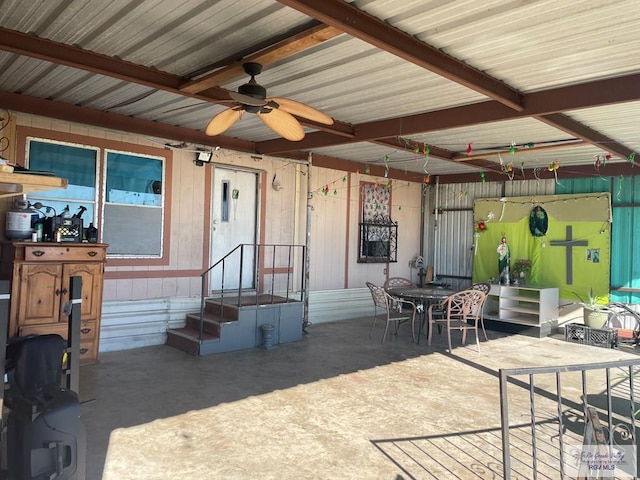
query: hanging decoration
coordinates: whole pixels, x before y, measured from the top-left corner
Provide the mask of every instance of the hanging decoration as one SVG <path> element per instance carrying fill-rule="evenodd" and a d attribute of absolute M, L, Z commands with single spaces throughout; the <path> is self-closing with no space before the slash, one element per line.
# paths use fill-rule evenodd
<path fill-rule="evenodd" d="M 595 158 L 594 165 L 597 172 L 599 169 L 603 164 L 600 155 L 594 155 Z"/>
<path fill-rule="evenodd" d="M 548 166 L 548 170 L 553 172 L 554 174 L 556 184 L 559 184 L 557 173 L 557 171 L 559 167 L 559 163 L 557 160 L 553 162 Z"/>
<path fill-rule="evenodd" d="M 507 165 L 502 165 L 503 174 L 504 173 L 508 176 L 509 180 L 513 180 L 515 173 L 513 169 L 513 165 L 510 161 Z"/>
<path fill-rule="evenodd" d="M 634 166 L 635 164 L 635 152 L 633 152 L 628 155 L 627 156 L 627 161 L 631 162 Z"/>
<path fill-rule="evenodd" d="M 479 242 L 480 234 L 487 230 L 487 224 L 494 218 L 494 214 L 491 210 L 487 215 L 487 218 L 477 221 L 474 226 L 474 246 L 473 244 L 474 252 L 476 256 Z"/>
<path fill-rule="evenodd" d="M 428 175 L 429 173 L 427 169 L 427 166 L 429 162 L 429 156 L 430 150 L 429 146 L 425 143 L 424 145 L 423 143 L 423 153 L 425 157 L 425 161 L 423 165 L 423 169 L 426 174 Z"/>
<path fill-rule="evenodd" d="M 521 162 L 520 167 L 522 177 L 523 181 L 525 179 L 525 175 L 524 162 Z"/>
<path fill-rule="evenodd" d="M 468 143 L 466 151 L 467 155 L 471 155 L 473 151 L 472 148 L 472 142 Z"/>
<path fill-rule="evenodd" d="M 619 202 L 621 200 L 622 184 L 623 186 L 624 176 L 622 175 L 620 175 L 618 183 L 618 187 L 616 195 L 616 200 Z"/>
<path fill-rule="evenodd" d="M 370 168 L 367 164 L 367 166 L 365 166 L 365 174 L 369 174 L 370 172 Z"/>
<path fill-rule="evenodd" d="M 514 142 L 512 142 L 510 147 L 509 152 L 512 156 L 513 155 L 516 153 L 516 143 Z"/>
<path fill-rule="evenodd" d="M 533 170 L 533 174 L 538 184 L 540 183 L 540 175 L 539 177 L 540 171 L 541 171 L 539 167 L 535 167 Z"/>
<path fill-rule="evenodd" d="M 486 179 L 485 172 L 481 172 L 480 175 L 482 185 L 483 184 L 485 184 Z"/>

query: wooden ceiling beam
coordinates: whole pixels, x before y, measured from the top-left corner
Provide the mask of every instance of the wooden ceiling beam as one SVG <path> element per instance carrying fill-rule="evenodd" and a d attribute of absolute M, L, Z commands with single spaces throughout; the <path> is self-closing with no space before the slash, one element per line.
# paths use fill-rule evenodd
<path fill-rule="evenodd" d="M 636 155 L 636 152 L 607 136 L 575 120 L 564 114 L 558 113 L 543 115 L 536 117 L 541 121 L 555 128 L 559 129 L 585 141 L 623 159 L 625 159 L 634 164 L 640 166 L 640 155 Z"/>
<path fill-rule="evenodd" d="M 217 104 L 227 105 L 232 101 L 228 90 L 215 86 L 208 86 L 205 90 L 195 93 L 190 93 L 179 88 L 185 84 L 185 78 L 147 67 L 49 40 L 0 27 L 0 50 L 8 51 L 20 55 L 27 56 L 49 62 L 83 70 L 179 95 Z M 352 138 L 354 134 L 350 124 L 334 120 L 334 124 L 329 126 L 319 124 L 300 118 L 300 122 L 304 125 L 327 132 L 331 132 L 338 137 L 347 138 Z"/>
<path fill-rule="evenodd" d="M 229 81 L 244 75 L 243 63 L 248 62 L 256 62 L 263 65 L 267 65 L 294 55 L 344 33 L 335 27 L 320 24 L 294 35 L 266 48 L 232 63 L 212 73 L 186 83 L 181 86 L 180 90 L 187 93 L 199 93 L 209 88 L 221 85 Z"/>
<path fill-rule="evenodd" d="M 406 33 L 342 0 L 277 0 L 281 3 L 299 11 L 326 24 L 337 28 L 376 47 L 478 92 L 503 104 L 517 111 L 524 110 L 524 102 L 522 94 L 510 86 L 465 63 L 458 60 Z"/>
<path fill-rule="evenodd" d="M 626 76 L 549 89 L 529 94 L 525 98 L 526 110 L 519 112 L 511 109 L 493 100 L 412 115 L 353 125 L 355 135 L 352 139 L 335 137 L 322 132 L 308 134 L 301 142 L 291 142 L 281 139 L 269 140 L 257 143 L 257 148 L 265 153 L 283 153 L 291 149 L 312 150 L 318 148 L 356 142 L 365 142 L 377 139 L 428 133 L 428 132 L 528 117 L 536 117 L 568 110 L 586 108 L 640 100 L 640 91 L 637 87 L 640 83 L 640 72 Z"/>

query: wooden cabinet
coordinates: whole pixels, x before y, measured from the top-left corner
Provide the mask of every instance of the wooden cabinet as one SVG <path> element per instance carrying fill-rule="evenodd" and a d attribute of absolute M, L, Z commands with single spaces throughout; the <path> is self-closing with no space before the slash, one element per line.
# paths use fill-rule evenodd
<path fill-rule="evenodd" d="M 543 287 L 508 285 L 492 285 L 485 307 L 485 318 L 502 323 L 506 330 L 532 334 L 541 337 L 554 333 L 557 328 L 558 318 L 559 290 L 554 287 Z"/>
<path fill-rule="evenodd" d="M 93 363 L 97 361 L 103 286 L 103 276 L 107 244 L 75 243 L 47 243 L 14 242 L 3 244 L 1 273 L 12 280 L 9 325 L 9 337 L 34 334 L 56 333 L 66 338 L 68 326 L 67 321 L 71 306 L 69 288 L 71 277 L 78 276 L 82 278 L 81 330 L 81 363 Z"/>

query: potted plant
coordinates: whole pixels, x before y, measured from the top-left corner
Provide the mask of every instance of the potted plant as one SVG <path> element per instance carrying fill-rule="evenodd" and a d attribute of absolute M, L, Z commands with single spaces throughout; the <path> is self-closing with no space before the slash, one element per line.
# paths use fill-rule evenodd
<path fill-rule="evenodd" d="M 607 303 L 607 298 L 594 295 L 592 287 L 590 288 L 585 297 L 583 297 L 575 292 L 574 293 L 579 300 L 580 301 L 575 303 L 582 306 L 584 322 L 587 327 L 600 329 L 605 325 L 608 319 L 609 309 Z"/>
<path fill-rule="evenodd" d="M 523 259 L 518 259 L 515 263 L 511 269 L 512 275 L 512 280 L 514 284 L 526 285 L 527 278 L 531 270 L 531 261 Z"/>

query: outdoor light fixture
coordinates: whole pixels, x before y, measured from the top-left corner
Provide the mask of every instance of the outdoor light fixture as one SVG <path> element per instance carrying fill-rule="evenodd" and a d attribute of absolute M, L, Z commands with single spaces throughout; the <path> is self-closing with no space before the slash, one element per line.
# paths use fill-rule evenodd
<path fill-rule="evenodd" d="M 200 151 L 196 153 L 196 158 L 193 162 L 198 166 L 202 166 L 206 163 L 210 163 L 211 161 L 212 156 L 212 152 L 208 151 Z"/>

